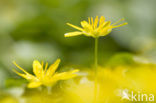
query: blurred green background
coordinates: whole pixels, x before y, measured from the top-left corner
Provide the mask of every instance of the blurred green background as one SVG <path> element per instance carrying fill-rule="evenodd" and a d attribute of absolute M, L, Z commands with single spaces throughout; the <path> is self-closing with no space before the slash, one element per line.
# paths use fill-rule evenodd
<path fill-rule="evenodd" d="M 12 69 L 16 67 L 12 65 L 12 61 L 14 60 L 20 65 L 29 71 L 32 71 L 32 61 L 35 59 L 47 61 L 51 64 L 55 60 L 60 57 L 62 60 L 61 67 L 65 66 L 86 67 L 92 66 L 94 58 L 93 56 L 94 44 L 94 39 L 82 36 L 69 38 L 65 38 L 64 35 L 66 32 L 70 32 L 74 30 L 74 29 L 66 25 L 67 22 L 80 26 L 80 21 L 85 20 L 90 16 L 105 16 L 107 20 L 111 20 L 113 23 L 119 19 L 124 17 L 129 24 L 123 27 L 115 29 L 113 31 L 111 34 L 105 37 L 101 37 L 99 43 L 99 64 L 104 65 L 111 56 L 117 53 L 125 52 L 129 52 L 137 55 L 145 57 L 152 61 L 156 61 L 156 47 L 155 43 L 156 37 L 155 35 L 156 31 L 156 15 L 155 8 L 156 0 L 0 0 L 0 82 L 0 88 L 3 88 L 5 84 L 5 80 L 16 76 L 16 74 L 12 72 Z"/>

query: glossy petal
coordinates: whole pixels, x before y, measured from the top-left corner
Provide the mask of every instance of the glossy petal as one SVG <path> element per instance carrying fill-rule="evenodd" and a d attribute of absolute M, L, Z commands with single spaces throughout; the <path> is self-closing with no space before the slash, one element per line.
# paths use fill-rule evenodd
<path fill-rule="evenodd" d="M 21 67 L 14 61 L 13 60 L 13 64 L 17 67 L 22 71 L 27 74 L 29 72 L 26 71 Z"/>
<path fill-rule="evenodd" d="M 40 82 L 36 82 L 32 81 L 34 82 L 30 82 L 27 87 L 30 88 L 36 88 L 40 86 L 41 86 L 42 83 Z"/>
<path fill-rule="evenodd" d="M 19 71 L 13 70 L 15 73 L 24 78 L 30 81 L 34 81 L 38 79 L 34 76 L 28 73 L 24 74 L 17 72 Z"/>
<path fill-rule="evenodd" d="M 42 78 L 44 73 L 43 68 L 43 67 L 40 63 L 39 61 L 35 60 L 34 59 L 33 66 L 33 71 L 36 76 L 40 79 Z"/>
<path fill-rule="evenodd" d="M 52 64 L 49 68 L 46 73 L 46 76 L 49 77 L 53 75 L 58 67 L 61 60 L 59 59 L 57 59 L 54 64 Z"/>
<path fill-rule="evenodd" d="M 97 28 L 98 22 L 98 16 L 96 16 L 94 23 L 94 28 Z"/>
<path fill-rule="evenodd" d="M 83 29 L 79 27 L 69 23 L 66 24 L 78 30 L 83 31 Z"/>
<path fill-rule="evenodd" d="M 113 26 L 121 22 L 122 21 L 124 21 L 124 18 L 121 19 L 111 25 Z"/>
<path fill-rule="evenodd" d="M 77 74 L 74 74 L 80 70 L 72 70 L 72 71 L 60 73 L 54 75 L 53 78 L 50 79 L 55 80 L 65 80 L 73 78 L 77 76 Z"/>
<path fill-rule="evenodd" d="M 111 27 L 114 28 L 115 28 L 123 26 L 128 24 L 129 23 L 125 23 L 115 26 Z"/>
<path fill-rule="evenodd" d="M 89 32 L 93 30 L 93 28 L 87 21 L 83 21 L 82 20 L 81 25 L 84 29 L 85 32 Z"/>
<path fill-rule="evenodd" d="M 105 17 L 103 16 L 101 16 L 100 19 L 99 25 L 102 25 L 104 22 L 105 21 Z"/>
<path fill-rule="evenodd" d="M 69 37 L 81 35 L 84 33 L 77 31 L 75 32 L 71 32 L 67 33 L 63 36 L 68 37 Z"/>

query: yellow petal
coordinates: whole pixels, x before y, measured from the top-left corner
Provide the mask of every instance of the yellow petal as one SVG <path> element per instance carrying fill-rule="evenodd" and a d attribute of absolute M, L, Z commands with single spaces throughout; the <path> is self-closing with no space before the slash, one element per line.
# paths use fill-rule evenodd
<path fill-rule="evenodd" d="M 31 82 L 26 86 L 29 88 L 36 88 L 40 86 L 41 86 L 42 83 L 40 82 Z"/>
<path fill-rule="evenodd" d="M 115 28 L 123 26 L 128 24 L 129 23 L 124 23 L 116 26 L 112 26 L 112 28 Z"/>
<path fill-rule="evenodd" d="M 109 34 L 112 30 L 112 28 L 111 27 L 107 27 L 101 31 L 100 36 L 105 36 Z"/>
<path fill-rule="evenodd" d="M 43 74 L 44 74 L 43 67 L 40 63 L 39 61 L 35 60 L 34 59 L 33 66 L 33 71 L 34 73 L 39 79 L 42 78 Z"/>
<path fill-rule="evenodd" d="M 94 25 L 93 16 L 92 18 L 91 16 L 91 20 L 92 28 Z"/>
<path fill-rule="evenodd" d="M 72 74 L 80 71 L 77 69 L 76 69 L 71 71 L 68 73 L 72 73 Z"/>
<path fill-rule="evenodd" d="M 109 26 L 110 26 L 111 22 L 109 21 L 105 22 L 102 23 L 104 24 L 99 25 L 99 27 L 97 29 L 97 31 L 101 31 L 99 30 L 104 31 L 105 29 L 106 28 Z"/>
<path fill-rule="evenodd" d="M 104 26 L 105 27 L 110 26 L 111 22 L 112 21 L 107 21 Z"/>
<path fill-rule="evenodd" d="M 84 33 L 80 32 L 76 31 L 77 32 L 71 32 L 64 34 L 65 37 L 69 37 L 76 36 L 83 34 Z"/>
<path fill-rule="evenodd" d="M 91 32 L 93 29 L 92 25 L 88 24 L 88 22 L 87 21 L 83 21 L 82 20 L 81 25 L 84 29 L 85 32 Z"/>
<path fill-rule="evenodd" d="M 98 23 L 98 16 L 96 16 L 94 23 L 94 29 L 97 27 Z"/>
<path fill-rule="evenodd" d="M 117 24 L 122 21 L 124 21 L 124 18 L 121 19 L 116 22 L 112 24 L 112 26 Z"/>
<path fill-rule="evenodd" d="M 15 73 L 24 78 L 30 81 L 31 81 L 37 80 L 38 79 L 34 76 L 28 73 L 24 74 L 17 72 L 19 71 L 13 70 Z"/>
<path fill-rule="evenodd" d="M 89 16 L 88 19 L 88 23 L 91 24 L 91 21 Z"/>
<path fill-rule="evenodd" d="M 45 68 L 44 72 L 46 72 L 48 65 L 48 61 L 45 66 Z"/>
<path fill-rule="evenodd" d="M 84 28 L 88 27 L 89 26 L 90 26 L 88 22 L 86 21 L 81 21 L 81 26 Z"/>
<path fill-rule="evenodd" d="M 105 19 L 105 17 L 103 16 L 101 16 L 99 25 L 102 25 L 104 23 Z"/>
<path fill-rule="evenodd" d="M 42 68 L 44 65 L 44 61 L 41 61 Z"/>
<path fill-rule="evenodd" d="M 25 73 L 29 73 L 26 71 L 22 68 L 14 61 L 13 60 L 13 64 Z"/>
<path fill-rule="evenodd" d="M 51 65 L 47 71 L 46 74 L 47 77 L 52 76 L 55 72 L 58 67 L 61 60 L 59 59 L 57 59 L 54 64 Z"/>
<path fill-rule="evenodd" d="M 72 71 L 60 73 L 55 74 L 52 78 L 52 80 L 65 80 L 73 78 L 77 76 L 77 74 L 74 74 L 80 70 L 72 70 Z"/>
<path fill-rule="evenodd" d="M 69 23 L 66 24 L 78 30 L 83 31 L 83 29 L 79 27 Z"/>

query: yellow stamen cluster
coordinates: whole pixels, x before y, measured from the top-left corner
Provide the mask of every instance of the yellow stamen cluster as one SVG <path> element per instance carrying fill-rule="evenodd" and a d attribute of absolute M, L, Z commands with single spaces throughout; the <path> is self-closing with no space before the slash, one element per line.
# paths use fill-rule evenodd
<path fill-rule="evenodd" d="M 69 23 L 66 24 L 78 30 L 80 31 L 70 32 L 65 34 L 65 37 L 69 37 L 81 35 L 90 36 L 96 38 L 101 36 L 105 36 L 109 34 L 112 30 L 114 28 L 120 27 L 128 24 L 126 23 L 124 23 L 117 25 L 119 22 L 124 21 L 124 19 L 120 19 L 120 20 L 113 24 L 111 24 L 111 21 L 105 21 L 105 17 L 103 16 L 100 17 L 100 20 L 98 17 L 98 15 L 95 19 L 94 21 L 93 18 L 94 17 L 90 17 L 88 18 L 88 22 L 86 21 L 81 21 L 81 24 L 82 28 Z"/>
<path fill-rule="evenodd" d="M 65 80 L 70 79 L 77 76 L 77 74 L 74 74 L 80 70 L 74 70 L 67 72 L 57 73 L 56 70 L 58 68 L 60 61 L 60 59 L 57 59 L 54 64 L 52 64 L 47 70 L 48 64 L 47 62 L 44 69 L 44 65 L 42 62 L 42 65 L 39 61 L 35 60 L 34 59 L 33 66 L 33 71 L 35 75 L 35 76 L 30 74 L 18 65 L 17 66 L 16 62 L 13 62 L 15 66 L 16 66 L 25 73 L 19 73 L 18 71 L 14 70 L 14 72 L 15 72 L 20 76 L 26 79 L 31 83 L 28 84 L 28 88 L 34 88 L 38 87 L 42 85 L 49 86 L 53 86 L 57 81 L 61 80 Z"/>

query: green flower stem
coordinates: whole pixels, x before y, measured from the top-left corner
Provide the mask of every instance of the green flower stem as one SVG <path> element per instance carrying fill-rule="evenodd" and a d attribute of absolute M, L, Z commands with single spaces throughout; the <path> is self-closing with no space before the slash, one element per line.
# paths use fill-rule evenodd
<path fill-rule="evenodd" d="M 95 38 L 95 49 L 94 47 L 95 51 L 93 52 L 95 52 L 94 56 L 95 62 L 94 60 L 95 65 L 94 63 L 95 74 L 95 78 L 94 83 L 95 81 L 94 86 L 94 103 L 97 103 L 97 94 L 98 90 L 97 92 L 98 88 L 97 78 L 98 64 L 98 38 L 99 37 Z"/>

